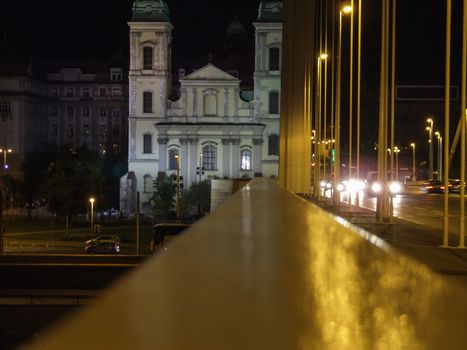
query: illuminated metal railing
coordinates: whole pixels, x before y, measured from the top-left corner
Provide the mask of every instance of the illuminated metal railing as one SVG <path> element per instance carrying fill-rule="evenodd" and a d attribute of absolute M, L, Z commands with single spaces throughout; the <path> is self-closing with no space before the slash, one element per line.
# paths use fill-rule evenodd
<path fill-rule="evenodd" d="M 110 290 L 77 315 L 55 327 L 41 337 L 41 342 L 28 345 L 24 349 L 139 349 L 370 349 L 461 349 L 467 344 L 466 320 L 467 310 L 466 291 L 462 287 L 435 274 L 413 260 L 397 253 L 378 238 L 360 230 L 280 188 L 270 180 L 255 179 L 212 213 L 169 244 L 166 250 L 146 261 L 145 265 L 120 279 Z"/>

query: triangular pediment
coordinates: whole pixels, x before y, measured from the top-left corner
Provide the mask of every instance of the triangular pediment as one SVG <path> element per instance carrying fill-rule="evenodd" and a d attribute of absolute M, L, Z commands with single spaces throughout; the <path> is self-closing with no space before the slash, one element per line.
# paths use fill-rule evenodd
<path fill-rule="evenodd" d="M 225 81 L 238 82 L 239 80 L 233 76 L 217 67 L 210 63 L 209 64 L 197 70 L 181 79 L 180 80 L 181 82 L 186 81 Z"/>

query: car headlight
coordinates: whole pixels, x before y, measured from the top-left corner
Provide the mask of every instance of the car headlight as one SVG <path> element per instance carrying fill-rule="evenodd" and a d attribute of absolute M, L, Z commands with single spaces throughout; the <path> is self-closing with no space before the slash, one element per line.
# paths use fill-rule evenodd
<path fill-rule="evenodd" d="M 380 183 L 376 182 L 372 184 L 371 188 L 372 192 L 376 193 L 380 193 L 382 189 L 382 187 Z"/>
<path fill-rule="evenodd" d="M 343 184 L 339 184 L 336 186 L 336 190 L 340 192 L 344 190 L 344 188 L 345 188 Z"/>
<path fill-rule="evenodd" d="M 394 181 L 390 183 L 389 188 L 391 194 L 395 194 L 400 193 L 402 188 L 400 183 L 398 182 Z"/>

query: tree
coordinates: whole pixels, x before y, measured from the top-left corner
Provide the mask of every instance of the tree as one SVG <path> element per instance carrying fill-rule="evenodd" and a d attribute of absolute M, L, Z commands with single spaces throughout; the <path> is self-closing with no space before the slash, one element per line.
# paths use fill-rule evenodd
<path fill-rule="evenodd" d="M 47 201 L 49 210 L 61 216 L 65 216 L 68 222 L 69 217 L 73 215 L 86 210 L 88 203 L 88 199 L 91 195 L 98 196 L 101 194 L 103 178 L 102 177 L 102 163 L 99 157 L 98 153 L 83 148 L 73 151 L 67 146 L 61 148 L 58 158 L 50 164 L 42 191 L 44 196 Z"/>
<path fill-rule="evenodd" d="M 151 200 L 154 214 L 154 218 L 158 220 L 165 219 L 170 216 L 170 213 L 174 211 L 176 202 L 174 198 L 176 194 L 176 189 L 174 181 L 165 173 L 161 172 L 154 181 L 153 184 L 154 191 Z"/>
<path fill-rule="evenodd" d="M 200 217 L 205 215 L 210 212 L 211 189 L 211 180 L 205 180 L 200 182 L 194 182 L 187 191 L 184 192 L 182 197 L 184 212 L 185 215 L 189 215 L 194 212 L 196 217 Z"/>

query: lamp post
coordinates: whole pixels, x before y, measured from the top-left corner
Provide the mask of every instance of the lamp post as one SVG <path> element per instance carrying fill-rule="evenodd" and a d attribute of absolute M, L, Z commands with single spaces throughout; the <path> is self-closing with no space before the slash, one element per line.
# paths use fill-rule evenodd
<path fill-rule="evenodd" d="M 323 111 L 323 129 L 322 127 L 323 133 L 322 138 L 324 146 L 325 151 L 325 155 L 323 165 L 323 178 L 326 182 L 326 170 L 327 148 L 327 134 L 326 130 L 327 124 L 327 118 L 326 114 L 327 110 L 327 76 L 326 71 L 328 54 L 323 52 L 320 56 L 320 64 L 323 60 L 325 62 L 324 79 L 324 86 L 323 102 L 321 102 L 321 97 L 319 103 L 320 114 L 319 112 L 320 118 Z M 320 67 L 320 77 L 319 75 L 320 80 L 319 84 L 320 88 L 320 94 L 321 96 L 322 76 L 323 76 L 322 71 L 323 73 L 322 67 Z M 322 103 L 324 104 L 324 108 L 321 107 Z"/>
<path fill-rule="evenodd" d="M 177 183 L 176 198 L 176 215 L 177 221 L 180 220 L 180 177 L 179 173 L 180 173 L 179 159 L 179 155 L 177 154 L 175 155 L 176 163 L 176 179 Z"/>
<path fill-rule="evenodd" d="M 200 165 L 199 166 L 199 182 L 203 181 L 202 180 L 202 176 L 204 168 L 203 167 L 203 153 L 200 153 L 199 156 Z"/>
<path fill-rule="evenodd" d="M 338 186 L 340 179 L 340 122 L 341 88 L 341 68 L 342 40 L 342 18 L 344 14 L 348 14 L 352 12 L 352 8 L 349 6 L 345 6 L 339 13 L 339 23 L 338 42 L 337 63 L 336 74 L 336 78 L 335 119 L 335 123 L 334 125 L 335 129 L 334 133 L 335 145 L 334 179 L 334 186 Z M 334 203 L 338 204 L 340 199 L 340 194 L 338 191 L 334 191 Z"/>
<path fill-rule="evenodd" d="M 396 166 L 395 173 L 395 180 L 398 181 L 399 181 L 399 168 L 398 159 L 398 155 L 400 151 L 400 149 L 396 146 L 394 147 L 395 163 L 395 168 Z"/>
<path fill-rule="evenodd" d="M 438 132 L 435 132 L 435 136 L 437 136 L 438 143 L 437 144 L 437 178 L 438 180 L 442 180 L 442 138 L 440 132 L 436 131 Z"/>
<path fill-rule="evenodd" d="M 412 182 L 416 182 L 416 163 L 415 159 L 416 155 L 415 151 L 416 147 L 415 143 L 411 143 L 410 145 L 412 148 L 413 153 L 412 154 Z"/>
<path fill-rule="evenodd" d="M 94 229 L 94 206 L 95 198 L 93 197 L 92 196 L 89 200 L 89 201 L 91 205 L 91 213 L 90 217 L 91 227 L 91 233 L 93 233 Z"/>
<path fill-rule="evenodd" d="M 10 148 L 0 148 L 0 153 L 3 153 L 3 167 L 4 171 L 7 171 L 9 167 L 7 161 L 7 155 L 8 153 L 12 153 L 12 149 Z"/>
<path fill-rule="evenodd" d="M 428 118 L 427 121 L 430 125 L 426 127 L 427 132 L 428 130 L 429 136 L 428 142 L 429 144 L 429 179 L 433 179 L 433 144 L 432 140 L 433 136 L 433 120 L 432 118 Z"/>

